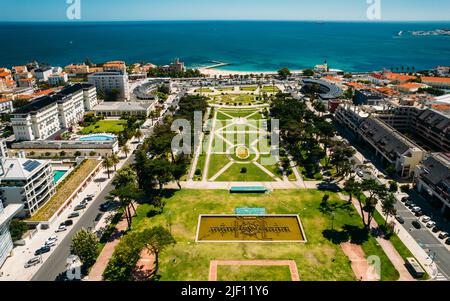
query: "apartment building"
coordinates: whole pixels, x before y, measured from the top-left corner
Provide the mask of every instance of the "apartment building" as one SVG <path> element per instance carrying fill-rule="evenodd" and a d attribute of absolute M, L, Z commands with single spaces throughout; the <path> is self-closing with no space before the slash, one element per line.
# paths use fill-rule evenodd
<path fill-rule="evenodd" d="M 442 213 L 448 215 L 450 211 L 450 155 L 442 153 L 433 153 L 426 157 L 421 165 L 417 166 L 414 179 L 416 184 L 417 191 L 425 195 L 427 200 L 434 202 L 442 206 Z"/>
<path fill-rule="evenodd" d="M 111 72 L 100 72 L 92 74 L 88 76 L 88 82 L 93 85 L 97 88 L 97 92 L 101 91 L 106 92 L 110 92 L 114 90 L 119 91 L 119 98 L 122 100 L 129 100 L 130 96 L 130 91 L 128 79 L 128 74 L 116 71 Z"/>
<path fill-rule="evenodd" d="M 14 204 L 4 207 L 2 202 L 0 199 L 0 269 L 6 260 L 10 255 L 13 248 L 13 242 L 9 230 L 9 225 L 12 218 L 20 212 L 23 208 L 23 204 Z"/>
<path fill-rule="evenodd" d="M 123 61 L 109 61 L 111 62 L 107 62 L 102 66 L 104 71 L 107 72 L 120 72 L 124 74 L 128 71 L 127 70 L 126 63 Z"/>
<path fill-rule="evenodd" d="M 406 106 L 395 107 L 384 114 L 379 114 L 379 118 L 389 125 L 415 139 L 423 147 L 431 151 L 450 152 L 450 116 L 433 109 L 421 109 L 416 107 Z"/>
<path fill-rule="evenodd" d="M 85 111 L 90 111 L 97 103 L 97 99 L 95 87 L 89 84 L 76 84 L 65 88 L 56 93 L 40 97 L 36 99 L 29 104 L 19 109 L 14 112 L 11 120 L 15 136 L 17 141 L 25 141 L 42 140 L 46 139 L 62 129 L 70 127 L 81 121 L 84 115 Z"/>
<path fill-rule="evenodd" d="M 424 149 L 414 142 L 376 116 L 368 113 L 356 107 L 347 105 L 340 105 L 337 109 L 334 116 L 336 122 L 351 132 L 357 140 L 361 142 L 366 147 L 372 150 L 375 158 L 381 162 L 385 166 L 394 166 L 399 176 L 403 178 L 408 178 L 412 176 L 416 167 L 422 160 L 426 152 Z"/>
<path fill-rule="evenodd" d="M 42 160 L 31 160 L 23 158 L 2 158 L 0 166 L 0 196 L 3 200 L 4 204 L 9 205 L 17 204 L 25 206 L 18 215 L 22 217 L 31 216 L 55 193 L 55 187 L 52 169 L 51 170 L 50 161 Z"/>
<path fill-rule="evenodd" d="M 60 123 L 58 113 L 58 105 L 55 99 L 49 96 L 44 96 L 36 99 L 30 103 L 16 110 L 12 115 L 11 121 L 14 133 L 17 141 L 25 141 L 42 140 L 47 138 L 56 133 L 60 128 Z"/>
<path fill-rule="evenodd" d="M 0 98 L 0 114 L 8 114 L 13 112 L 13 101 L 10 99 L 4 98 Z"/>
<path fill-rule="evenodd" d="M 422 83 L 423 83 L 432 87 L 440 89 L 450 89 L 450 77 L 421 77 Z"/>
<path fill-rule="evenodd" d="M 64 83 L 68 82 L 68 76 L 66 73 L 62 72 L 63 73 L 55 73 L 48 76 L 48 80 L 49 84 L 54 85 L 64 84 Z"/>

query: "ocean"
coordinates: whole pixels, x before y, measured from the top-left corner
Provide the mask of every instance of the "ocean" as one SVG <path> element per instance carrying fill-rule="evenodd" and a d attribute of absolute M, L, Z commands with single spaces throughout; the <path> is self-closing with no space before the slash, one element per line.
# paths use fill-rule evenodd
<path fill-rule="evenodd" d="M 399 31 L 416 30 L 431 30 L 450 27 L 450 23 L 369 23 L 347 22 L 288 22 L 266 21 L 151 21 L 145 22 L 23 23 L 0 23 L 0 35 L 2 42 L 0 53 L 0 65 L 9 67 L 26 63 L 33 60 L 61 66 L 71 63 L 83 62 L 87 58 L 98 63 L 110 60 L 124 60 L 128 63 L 145 61 L 157 64 L 166 64 L 178 57 L 192 67 L 208 65 L 214 60 L 231 64 L 221 69 L 243 71 L 273 71 L 285 67 L 295 70 L 309 68 L 326 60 L 330 67 L 354 72 L 378 70 L 382 68 L 397 68 L 414 66 L 416 70 L 427 69 L 440 65 L 450 65 L 450 36 L 398 36 Z"/>

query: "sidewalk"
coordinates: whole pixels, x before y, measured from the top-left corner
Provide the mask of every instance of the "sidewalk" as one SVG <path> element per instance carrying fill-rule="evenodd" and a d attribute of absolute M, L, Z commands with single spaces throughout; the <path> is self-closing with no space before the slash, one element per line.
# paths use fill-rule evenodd
<path fill-rule="evenodd" d="M 124 214 L 121 220 L 117 225 L 115 229 L 115 233 L 105 245 L 97 259 L 96 263 L 95 263 L 86 279 L 88 281 L 103 281 L 103 273 L 106 268 L 109 261 L 112 256 L 115 249 L 128 226 L 127 221 Z"/>
<path fill-rule="evenodd" d="M 416 281 L 411 275 L 405 266 L 405 262 L 401 256 L 397 251 L 390 241 L 379 237 L 376 238 L 376 240 L 383 250 L 386 255 L 400 274 L 399 281 Z M 361 216 L 361 208 L 357 200 L 353 197 L 352 202 L 353 206 L 355 207 L 359 215 Z M 375 220 L 372 220 L 370 226 L 378 229 L 378 225 Z M 348 201 L 348 198 L 341 194 L 339 194 L 341 199 Z"/>

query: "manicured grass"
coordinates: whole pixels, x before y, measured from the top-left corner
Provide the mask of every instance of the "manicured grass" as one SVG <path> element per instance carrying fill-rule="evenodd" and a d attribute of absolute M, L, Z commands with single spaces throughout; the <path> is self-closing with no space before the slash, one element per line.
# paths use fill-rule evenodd
<path fill-rule="evenodd" d="M 215 92 L 211 89 L 207 88 L 198 88 L 200 89 L 195 89 L 195 91 L 193 92 L 198 93 L 210 93 Z"/>
<path fill-rule="evenodd" d="M 255 91 L 259 88 L 256 86 L 246 86 L 244 87 L 240 87 L 240 90 L 243 91 Z"/>
<path fill-rule="evenodd" d="M 217 273 L 217 280 L 220 281 L 291 281 L 292 279 L 289 267 L 287 266 L 218 266 Z"/>
<path fill-rule="evenodd" d="M 262 90 L 263 92 L 272 93 L 278 93 L 280 90 L 279 91 L 278 87 L 274 86 L 263 86 Z"/>
<path fill-rule="evenodd" d="M 216 181 L 223 182 L 271 182 L 275 180 L 267 174 L 254 164 L 239 164 L 235 163 L 222 174 L 218 177 Z M 241 173 L 241 169 L 245 167 L 247 169 L 247 173 Z"/>
<path fill-rule="evenodd" d="M 226 94 L 222 95 L 217 95 L 211 96 L 211 101 L 215 103 L 220 103 L 230 105 L 238 104 L 247 105 L 251 104 L 255 102 L 255 97 L 254 95 L 244 94 Z"/>
<path fill-rule="evenodd" d="M 210 260 L 290 259 L 295 260 L 299 270 L 300 279 L 304 281 L 333 281 L 338 280 L 345 281 L 356 280 L 348 258 L 343 252 L 339 244 L 350 239 L 356 243 L 362 244 L 367 256 L 375 254 L 381 254 L 383 280 L 396 280 L 395 270 L 379 247 L 374 242 L 374 238 L 361 235 L 362 223 L 358 214 L 348 202 L 343 201 L 335 194 L 327 192 L 330 197 L 328 204 L 334 208 L 334 231 L 331 231 L 332 217 L 330 212 L 319 205 L 325 193 L 317 190 L 279 190 L 264 195 L 232 194 L 224 190 L 182 190 L 180 191 L 166 191 L 166 205 L 162 215 L 152 216 L 152 205 L 144 204 L 138 207 L 138 215 L 133 221 L 133 231 L 139 231 L 146 228 L 160 225 L 166 227 L 170 222 L 170 229 L 177 243 L 160 254 L 160 272 L 162 281 L 201 280 L 208 280 Z M 299 214 L 307 237 L 308 243 L 196 243 L 195 238 L 199 214 L 233 214 L 236 207 L 265 207 L 268 214 Z M 242 270 L 244 278 L 247 271 Z M 235 276 L 241 281 L 243 277 Z M 260 274 L 256 271 L 252 276 Z M 222 273 L 218 277 L 224 277 Z"/>
<path fill-rule="evenodd" d="M 84 128 L 81 132 L 81 134 L 103 133 L 110 133 L 117 134 L 123 132 L 125 126 L 127 122 L 126 120 L 101 120 L 96 123 Z"/>
<path fill-rule="evenodd" d="M 212 177 L 218 173 L 224 166 L 230 162 L 229 158 L 226 155 L 222 154 L 211 154 L 209 168 L 208 175 L 208 179 Z"/>
<path fill-rule="evenodd" d="M 81 184 L 97 167 L 102 162 L 94 159 L 86 159 L 65 179 L 58 185 L 56 189 L 56 193 L 27 221 L 46 221 L 50 218 L 56 213 L 72 194 Z"/>
<path fill-rule="evenodd" d="M 199 156 L 197 163 L 196 170 L 199 169 L 201 172 L 202 173 L 198 176 L 194 174 L 194 180 L 201 180 L 202 178 L 205 162 L 206 158 L 206 154 L 205 153 L 201 153 Z"/>

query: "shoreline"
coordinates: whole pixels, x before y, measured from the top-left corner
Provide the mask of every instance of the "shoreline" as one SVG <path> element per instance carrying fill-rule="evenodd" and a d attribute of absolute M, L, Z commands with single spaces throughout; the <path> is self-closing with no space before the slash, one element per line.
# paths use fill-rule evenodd
<path fill-rule="evenodd" d="M 230 70 L 226 70 L 216 69 L 216 67 L 212 66 L 203 66 L 205 67 L 195 68 L 198 70 L 203 74 L 207 76 L 221 76 L 242 75 L 262 75 L 260 74 L 267 75 L 275 75 L 279 72 L 277 71 L 244 71 Z M 293 74 L 300 74 L 304 71 L 302 70 L 291 70 L 289 71 Z M 330 69 L 330 71 L 337 72 L 343 72 L 343 70 L 337 69 Z"/>

